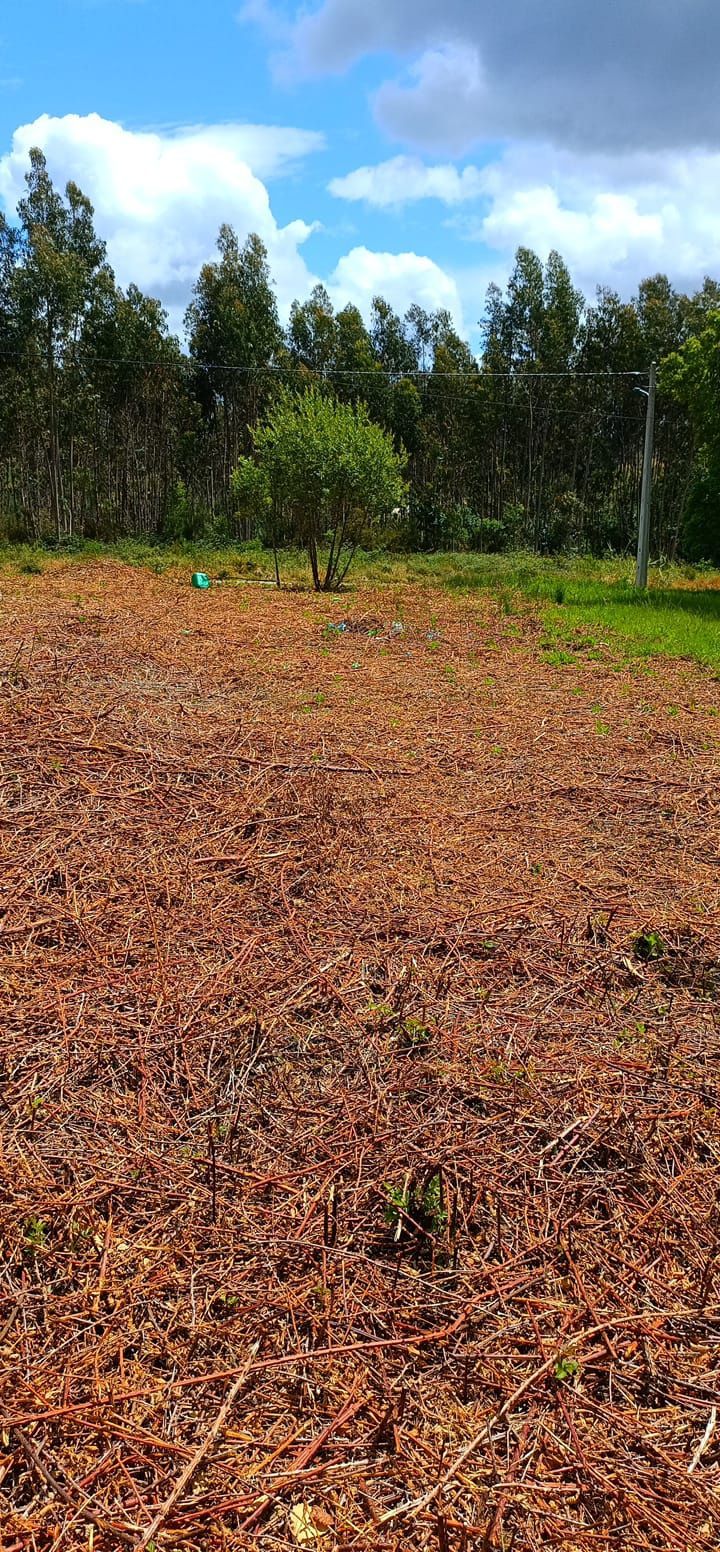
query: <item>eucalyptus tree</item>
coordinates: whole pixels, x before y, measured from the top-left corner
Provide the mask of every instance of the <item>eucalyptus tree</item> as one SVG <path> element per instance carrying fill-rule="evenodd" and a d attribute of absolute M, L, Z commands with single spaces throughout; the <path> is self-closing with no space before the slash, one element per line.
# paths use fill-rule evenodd
<path fill-rule="evenodd" d="M 284 342 L 265 246 L 257 234 L 250 234 L 242 246 L 230 225 L 222 225 L 218 239 L 219 260 L 203 265 L 185 318 L 190 355 L 195 371 L 195 389 L 204 415 L 206 435 L 207 499 L 212 512 L 228 511 L 231 472 L 240 454 L 250 449 L 250 430 L 273 391 L 272 371 L 281 361 Z"/>
<path fill-rule="evenodd" d="M 18 205 L 18 232 L 11 284 L 17 321 L 17 342 L 31 396 L 34 431 L 44 462 L 49 515 L 58 539 L 73 535 L 77 506 L 76 457 L 84 407 L 80 366 L 80 353 L 84 326 L 99 288 L 112 283 L 103 241 L 95 234 L 93 206 L 73 181 L 68 183 L 63 197 L 53 186 L 43 152 L 35 148 L 30 151 L 30 168 L 26 176 L 26 193 Z M 37 494 L 42 499 L 42 470 L 37 468 Z"/>

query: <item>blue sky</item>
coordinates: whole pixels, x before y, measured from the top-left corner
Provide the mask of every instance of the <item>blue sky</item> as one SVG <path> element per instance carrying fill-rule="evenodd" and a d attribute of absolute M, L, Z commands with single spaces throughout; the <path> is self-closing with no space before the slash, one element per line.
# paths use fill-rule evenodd
<path fill-rule="evenodd" d="M 162 297 L 178 327 L 195 272 L 211 253 L 219 221 L 228 219 L 242 235 L 257 228 L 267 244 L 283 310 L 321 278 L 339 304 L 350 299 L 365 309 L 378 289 L 401 309 L 415 300 L 450 307 L 465 332 L 474 335 L 489 280 L 504 282 L 519 242 L 546 253 L 557 246 L 588 295 L 601 282 L 629 295 L 642 275 L 664 268 L 679 285 L 694 286 L 708 272 L 720 274 L 720 217 L 717 213 L 720 118 L 714 79 L 720 23 L 713 0 L 624 0 L 622 7 L 572 0 L 412 0 L 245 0 L 195 0 L 26 0 L 6 7 L 0 26 L 0 199 L 10 214 L 20 192 L 30 144 L 42 144 L 57 182 L 74 177 L 92 198 L 120 282 L 133 280 Z"/>

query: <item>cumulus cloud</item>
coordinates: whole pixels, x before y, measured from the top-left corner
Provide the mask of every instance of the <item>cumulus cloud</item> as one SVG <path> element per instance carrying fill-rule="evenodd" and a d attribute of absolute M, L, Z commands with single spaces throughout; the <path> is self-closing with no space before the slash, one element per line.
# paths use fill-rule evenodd
<path fill-rule="evenodd" d="M 670 273 L 676 284 L 693 287 L 720 264 L 720 213 L 714 193 L 720 177 L 720 153 L 691 151 L 663 155 L 646 153 L 614 157 L 557 153 L 547 146 L 527 145 L 509 149 L 502 158 L 482 170 L 486 199 L 477 220 L 467 224 L 465 234 L 508 256 L 520 242 L 536 248 L 543 255 L 554 246 L 563 254 L 583 288 L 589 291 L 601 280 L 627 293 L 642 277 L 661 269 Z"/>
<path fill-rule="evenodd" d="M 452 221 L 461 238 L 479 243 L 499 257 L 488 278 L 504 279 L 518 244 L 532 246 L 544 258 L 552 247 L 561 250 L 581 286 L 591 293 L 598 282 L 613 284 L 626 293 L 644 276 L 659 269 L 668 270 L 677 284 L 695 287 L 707 271 L 720 268 L 720 212 L 714 192 L 720 184 L 720 152 L 689 151 L 664 155 L 648 153 L 586 155 L 541 144 L 519 143 L 481 167 L 470 165 L 460 170 L 451 164 L 428 165 L 415 158 L 401 157 L 357 169 L 330 184 L 331 192 L 346 200 L 360 200 L 374 207 L 396 207 L 432 197 L 454 211 Z M 492 260 L 483 257 L 484 271 Z"/>
<path fill-rule="evenodd" d="M 324 143 L 321 137 L 306 131 L 249 125 L 199 126 L 172 132 L 132 132 L 95 114 L 55 118 L 45 115 L 15 131 L 11 151 L 0 160 L 0 194 L 9 209 L 21 198 L 30 147 L 37 144 L 45 151 L 51 175 L 60 186 L 72 177 L 95 204 L 97 228 L 107 240 L 109 256 L 121 285 L 133 280 L 160 297 L 171 309 L 184 305 L 199 268 L 212 251 L 220 224 L 229 220 L 242 236 L 256 230 L 266 243 L 280 290 L 307 285 L 309 274 L 298 250 L 313 228 L 301 219 L 280 228 L 271 212 L 269 196 L 261 177 L 275 176 Z"/>
<path fill-rule="evenodd" d="M 328 282 L 328 288 L 335 305 L 341 306 L 348 302 L 354 303 L 366 317 L 372 298 L 379 293 L 400 313 L 404 313 L 411 302 L 417 302 L 428 310 L 444 308 L 450 312 L 458 328 L 462 329 L 462 309 L 456 281 L 431 259 L 412 252 L 400 253 L 381 253 L 359 245 L 341 258 Z"/>
<path fill-rule="evenodd" d="M 44 150 L 53 181 L 62 188 L 70 178 L 77 182 L 95 206 L 97 230 L 107 242 L 108 256 L 121 285 L 135 282 L 166 305 L 173 329 L 181 330 L 184 312 L 201 265 L 214 255 L 219 225 L 228 221 L 242 238 L 254 231 L 265 241 L 282 314 L 287 314 L 292 299 L 306 297 L 316 281 L 300 250 L 314 229 L 313 222 L 299 218 L 282 227 L 275 218 L 263 177 L 277 177 L 323 143 L 322 138 L 308 131 L 249 125 L 202 126 L 175 131 L 132 131 L 96 115 L 53 118 L 46 115 L 16 130 L 10 151 L 0 158 L 0 199 L 11 212 L 23 194 L 30 147 L 37 144 Z M 449 308 L 460 319 L 457 287 L 435 262 L 413 253 L 388 254 L 357 247 L 340 259 L 329 281 L 337 305 L 353 300 L 366 315 L 373 295 L 380 289 L 403 311 L 414 300 Z"/>
<path fill-rule="evenodd" d="M 305 292 L 314 281 L 299 250 L 314 228 L 302 219 L 280 227 L 272 213 L 269 195 L 261 176 L 274 176 L 323 143 L 321 138 L 305 131 L 246 125 L 207 126 L 172 132 L 135 132 L 93 114 L 55 118 L 45 115 L 15 131 L 11 150 L 0 159 L 0 194 L 7 209 L 13 209 L 22 195 L 30 147 L 38 145 L 45 151 L 51 176 L 60 187 L 73 178 L 95 205 L 97 229 L 107 242 L 109 256 L 120 285 L 133 281 L 164 302 L 174 327 L 179 328 L 197 272 L 213 253 L 220 224 L 230 222 L 242 238 L 254 230 L 266 244 L 281 303 L 287 307 L 294 296 Z"/>
<path fill-rule="evenodd" d="M 375 101 L 379 120 L 392 133 L 428 149 L 463 150 L 482 140 L 532 137 L 574 147 L 660 147 L 720 144 L 720 96 L 717 91 L 717 59 L 720 52 L 720 9 L 714 0 L 618 0 L 613 4 L 588 0 L 452 0 L 322 0 L 313 10 L 298 4 L 284 67 L 303 73 L 339 72 L 368 54 L 390 52 L 409 65 L 408 75 L 386 82 Z M 265 2 L 264 15 L 279 15 Z"/>
<path fill-rule="evenodd" d="M 417 200 L 435 198 L 448 205 L 454 205 L 477 199 L 484 189 L 484 177 L 477 168 L 470 166 L 461 170 L 452 164 L 428 165 L 414 157 L 398 156 L 375 165 L 363 166 L 343 176 L 332 179 L 328 186 L 330 194 L 348 201 L 361 201 L 378 208 L 398 207 Z"/>

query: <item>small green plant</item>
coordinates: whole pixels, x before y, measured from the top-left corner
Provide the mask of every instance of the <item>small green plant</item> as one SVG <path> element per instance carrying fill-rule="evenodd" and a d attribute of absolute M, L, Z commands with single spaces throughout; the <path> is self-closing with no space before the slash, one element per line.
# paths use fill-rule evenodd
<path fill-rule="evenodd" d="M 383 1001 L 369 1003 L 367 1011 L 371 1017 L 383 1020 L 394 1017 L 394 1011 L 388 1003 Z"/>
<path fill-rule="evenodd" d="M 563 1382 L 576 1377 L 579 1372 L 579 1364 L 577 1360 L 571 1356 L 564 1354 L 554 1366 L 554 1374 L 556 1379 Z"/>
<path fill-rule="evenodd" d="M 564 584 L 560 583 L 555 586 L 553 597 L 556 604 L 560 605 L 564 604 L 566 595 Z"/>
<path fill-rule="evenodd" d="M 655 931 L 641 932 L 634 940 L 633 945 L 634 952 L 637 958 L 644 962 L 656 961 L 662 958 L 666 951 L 665 943 L 659 932 Z"/>
<path fill-rule="evenodd" d="M 392 1226 L 396 1226 L 401 1216 L 409 1211 L 410 1203 L 409 1191 L 391 1184 L 387 1183 L 383 1186 L 388 1200 L 384 1210 L 385 1222 Z"/>
<path fill-rule="evenodd" d="M 27 1245 L 36 1250 L 44 1248 L 47 1244 L 48 1232 L 47 1227 L 43 1220 L 35 1215 L 31 1215 L 26 1219 L 23 1229 L 23 1236 Z"/>
<path fill-rule="evenodd" d="M 239 1299 L 237 1295 L 230 1293 L 221 1292 L 217 1294 L 215 1302 L 218 1313 L 232 1313 L 237 1307 L 239 1303 Z"/>
<path fill-rule="evenodd" d="M 432 1233 L 436 1235 L 443 1231 L 447 1222 L 447 1213 L 443 1205 L 442 1182 L 439 1172 L 433 1175 L 426 1185 L 421 1200 L 422 1220 L 425 1220 L 424 1225 Z"/>
<path fill-rule="evenodd" d="M 614 1047 L 619 1050 L 633 1045 L 644 1040 L 646 1033 L 646 1026 L 644 1022 L 637 1022 L 632 1026 L 628 1026 L 619 1031 L 614 1038 Z"/>
<path fill-rule="evenodd" d="M 405 1214 L 423 1231 L 432 1236 L 441 1235 L 447 1224 L 447 1212 L 444 1204 L 441 1172 L 437 1169 L 428 1177 L 423 1185 L 414 1185 L 410 1180 L 403 1188 L 385 1183 L 386 1203 L 384 1213 L 385 1221 L 395 1227 Z"/>
<path fill-rule="evenodd" d="M 432 1036 L 429 1027 L 419 1019 L 413 1016 L 409 1016 L 404 1020 L 402 1028 L 411 1049 L 423 1048 L 430 1043 Z"/>
<path fill-rule="evenodd" d="M 549 666 L 556 666 L 558 667 L 571 665 L 574 661 L 573 655 L 563 650 L 555 649 L 543 652 L 543 661 Z"/>

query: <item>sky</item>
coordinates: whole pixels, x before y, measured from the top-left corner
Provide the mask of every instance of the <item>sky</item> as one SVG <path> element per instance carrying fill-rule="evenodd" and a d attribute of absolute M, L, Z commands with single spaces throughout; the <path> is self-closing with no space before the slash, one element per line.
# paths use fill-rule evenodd
<path fill-rule="evenodd" d="M 338 306 L 350 301 L 366 312 L 379 291 L 402 313 L 411 303 L 449 308 L 463 334 L 476 341 L 488 283 L 505 284 L 517 245 L 530 245 L 544 258 L 556 247 L 589 298 L 600 283 L 630 296 L 641 278 L 662 269 L 682 289 L 694 289 L 708 272 L 720 278 L 720 7 L 715 0 L 302 0 L 2 0 L 0 11 L 0 205 L 12 218 L 33 144 L 43 148 L 56 183 L 74 179 L 91 199 L 119 284 L 134 282 L 161 299 L 178 331 L 200 266 L 212 256 L 220 223 L 229 222 L 242 238 L 256 230 L 266 244 L 283 316 L 321 280 Z"/>

